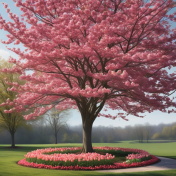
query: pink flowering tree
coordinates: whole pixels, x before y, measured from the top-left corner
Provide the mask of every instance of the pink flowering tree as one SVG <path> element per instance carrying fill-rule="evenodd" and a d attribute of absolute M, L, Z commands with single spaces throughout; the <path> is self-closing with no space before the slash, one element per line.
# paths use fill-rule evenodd
<path fill-rule="evenodd" d="M 13 104 L 13 109 L 5 111 L 6 113 L 26 111 L 34 109 L 33 113 L 23 117 L 27 120 L 32 119 L 45 113 L 54 106 L 57 109 L 77 108 L 81 114 L 83 130 L 83 152 L 92 152 L 91 133 L 94 120 L 99 116 L 103 116 L 114 119 L 118 117 L 125 119 L 128 114 L 141 117 L 141 113 L 157 110 L 168 113 L 175 112 L 176 103 L 168 96 L 172 94 L 176 87 L 176 74 L 167 71 L 176 65 L 176 29 L 171 28 L 170 23 L 176 22 L 176 13 L 168 13 L 175 5 L 173 0 L 150 0 L 148 1 L 140 0 L 51 0 L 13 0 L 23 13 L 20 17 L 10 12 L 7 4 L 3 4 L 12 20 L 8 23 L 0 16 L 0 28 L 9 32 L 8 41 L 1 41 L 5 44 L 10 44 L 14 42 L 14 45 L 23 44 L 25 51 L 14 48 L 7 48 L 19 55 L 19 61 L 10 57 L 9 61 L 17 65 L 11 69 L 3 69 L 2 72 L 17 72 L 21 74 L 21 78 L 27 81 L 25 85 L 19 85 L 13 82 L 13 87 L 9 90 L 18 92 L 17 98 L 13 102 L 7 101 L 0 105 Z M 114 117 L 108 114 L 102 113 L 103 108 L 109 108 L 120 111 Z M 33 70 L 32 74 L 26 74 L 25 70 Z"/>

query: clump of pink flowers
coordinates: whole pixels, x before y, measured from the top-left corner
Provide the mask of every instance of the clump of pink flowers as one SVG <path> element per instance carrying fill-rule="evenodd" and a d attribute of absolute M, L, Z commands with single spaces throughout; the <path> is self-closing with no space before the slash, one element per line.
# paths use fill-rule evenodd
<path fill-rule="evenodd" d="M 139 159 L 144 158 L 149 156 L 149 153 L 147 151 L 146 153 L 134 154 L 130 154 L 126 157 L 128 160 L 133 159 Z"/>

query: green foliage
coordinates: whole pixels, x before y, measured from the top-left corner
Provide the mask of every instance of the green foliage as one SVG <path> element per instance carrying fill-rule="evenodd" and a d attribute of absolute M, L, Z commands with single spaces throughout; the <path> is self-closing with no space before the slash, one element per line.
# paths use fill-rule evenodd
<path fill-rule="evenodd" d="M 172 128 L 170 127 L 164 127 L 162 131 L 162 135 L 163 137 L 168 139 L 172 138 Z"/>
<path fill-rule="evenodd" d="M 131 159 L 126 161 L 126 163 L 130 164 L 144 161 L 148 160 L 152 157 L 149 156 L 147 157 L 146 157 L 138 159 Z"/>
<path fill-rule="evenodd" d="M 71 137 L 66 133 L 64 133 L 62 141 L 65 142 L 63 143 L 70 142 L 71 141 Z"/>
<path fill-rule="evenodd" d="M 11 106 L 0 106 L 0 130 L 7 130 L 12 134 L 14 134 L 18 128 L 22 126 L 27 128 L 30 129 L 30 128 L 26 121 L 21 114 L 13 112 L 14 113 L 5 113 L 4 110 L 8 110 L 12 108 Z M 12 88 L 12 85 L 5 84 L 7 83 L 5 82 L 7 81 L 11 83 L 14 82 L 15 82 L 21 85 L 25 83 L 19 79 L 19 74 L 15 74 L 7 73 L 0 72 L 0 104 L 4 102 L 8 99 L 11 101 L 15 99 L 17 94 L 14 92 L 8 90 L 8 88 Z M 13 64 L 10 63 L 5 60 L 1 59 L 0 60 L 0 71 L 2 68 L 6 68 L 9 69 L 13 67 Z M 5 80 L 4 80 L 6 77 L 6 81 Z"/>
<path fill-rule="evenodd" d="M 80 136 L 76 133 L 74 133 L 72 139 L 73 137 L 73 141 L 76 143 L 82 142 L 81 141 L 81 140 Z"/>
<path fill-rule="evenodd" d="M 176 138 L 176 125 L 172 127 L 172 135 L 175 140 Z"/>
<path fill-rule="evenodd" d="M 175 125 L 171 127 L 165 127 L 163 128 L 161 133 L 155 133 L 152 138 L 153 139 L 176 139 L 176 125 Z"/>
<path fill-rule="evenodd" d="M 162 139 L 162 134 L 160 133 L 155 133 L 152 138 L 153 139 Z"/>

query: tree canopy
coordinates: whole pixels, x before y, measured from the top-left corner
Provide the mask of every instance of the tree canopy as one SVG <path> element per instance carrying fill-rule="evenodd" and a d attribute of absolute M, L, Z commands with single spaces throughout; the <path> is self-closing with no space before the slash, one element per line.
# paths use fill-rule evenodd
<path fill-rule="evenodd" d="M 25 51 L 14 48 L 8 48 L 20 56 L 18 60 L 12 58 L 9 60 L 17 65 L 12 69 L 4 69 L 3 72 L 17 72 L 21 74 L 20 78 L 27 81 L 25 85 L 21 86 L 14 84 L 11 90 L 18 92 L 18 96 L 14 101 L 15 105 L 12 109 L 5 112 L 20 111 L 35 108 L 34 112 L 24 117 L 28 120 L 43 114 L 55 106 L 56 109 L 77 108 L 81 114 L 83 126 L 83 151 L 86 152 L 92 151 L 91 138 L 92 125 L 95 119 L 99 116 L 103 116 L 114 119 L 120 117 L 127 120 L 126 116 L 130 114 L 141 118 L 141 113 L 157 110 L 170 113 L 176 110 L 167 109 L 171 107 L 176 108 L 176 103 L 168 97 L 175 91 L 176 83 L 176 73 L 169 74 L 168 69 L 175 67 L 176 61 L 176 46 L 175 42 L 176 36 L 176 29 L 171 29 L 170 24 L 176 22 L 176 13 L 167 14 L 176 6 L 174 0 L 152 0 L 148 1 L 140 0 L 63 0 L 26 0 L 23 2 L 20 0 L 13 0 L 23 13 L 20 18 L 16 15 L 10 12 L 7 4 L 3 4 L 13 22 L 6 22 L 1 16 L 0 19 L 1 28 L 10 33 L 7 41 L 3 41 L 4 44 L 12 44 L 17 45 L 21 43 L 26 47 Z M 103 107 L 118 110 L 120 111 L 114 116 L 102 113 Z M 26 74 L 25 70 L 33 70 L 33 75 Z M 2 105 L 7 105 L 12 102 L 7 101 Z M 31 27 L 25 26 L 27 22 Z"/>
<path fill-rule="evenodd" d="M 0 106 L 0 130 L 6 130 L 10 132 L 12 139 L 12 147 L 15 147 L 14 135 L 15 133 L 19 128 L 20 127 L 25 127 L 29 129 L 29 126 L 24 118 L 21 114 L 16 112 L 7 113 L 3 112 L 10 109 L 13 107 L 13 103 L 11 103 L 11 104 L 3 106 Z M 13 101 L 16 97 L 16 92 L 13 92 L 9 90 L 12 86 L 11 84 L 14 82 L 18 83 L 19 85 L 24 84 L 24 81 L 19 80 L 19 74 L 10 73 L 6 73 L 0 72 L 0 103 L 2 103 L 5 101 Z M 4 68 L 4 67 L 8 69 L 8 68 L 12 68 L 14 64 L 8 62 L 8 61 L 1 59 L 0 60 L 0 69 Z"/>

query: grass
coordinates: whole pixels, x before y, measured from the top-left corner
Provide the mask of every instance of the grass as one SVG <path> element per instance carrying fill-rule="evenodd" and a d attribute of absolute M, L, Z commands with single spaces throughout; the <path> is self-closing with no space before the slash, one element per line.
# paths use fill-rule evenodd
<path fill-rule="evenodd" d="M 123 176 L 149 176 L 147 175 L 154 176 L 175 176 L 176 174 L 176 169 L 172 170 L 160 171 L 145 172 L 131 173 L 107 173 L 92 171 L 74 171 L 54 170 L 40 169 L 34 168 L 30 168 L 17 165 L 16 162 L 24 158 L 24 156 L 26 153 L 37 149 L 51 147 L 78 147 L 82 146 L 81 144 L 77 144 L 73 143 L 74 144 L 60 144 L 56 145 L 52 144 L 43 145 L 39 144 L 27 145 L 16 145 L 20 147 L 20 148 L 13 149 L 9 148 L 4 148 L 10 146 L 8 145 L 0 145 L 0 176 L 29 176 L 34 175 L 41 176 L 45 176 L 49 175 L 54 176 L 78 176 L 76 175 L 87 176 L 91 175 L 94 176 L 116 176 L 114 175 Z M 176 142 L 166 143 L 133 143 L 129 143 L 132 141 L 124 141 L 126 142 L 118 143 L 96 143 L 92 145 L 95 146 L 106 146 L 115 147 L 136 148 L 145 150 L 154 155 L 161 156 L 163 156 L 176 159 Z"/>

